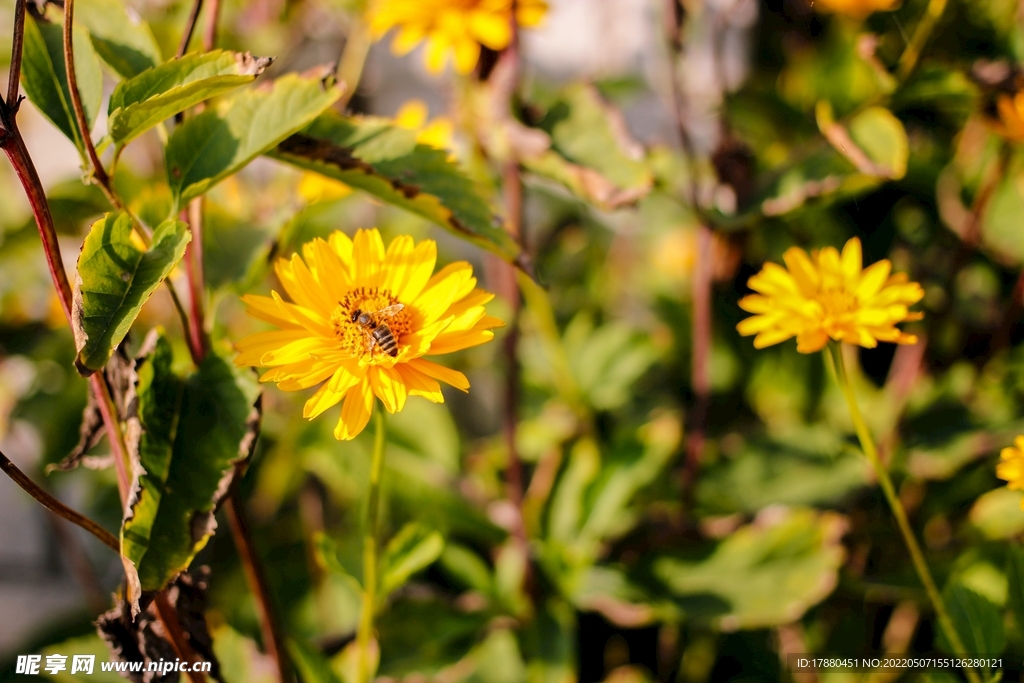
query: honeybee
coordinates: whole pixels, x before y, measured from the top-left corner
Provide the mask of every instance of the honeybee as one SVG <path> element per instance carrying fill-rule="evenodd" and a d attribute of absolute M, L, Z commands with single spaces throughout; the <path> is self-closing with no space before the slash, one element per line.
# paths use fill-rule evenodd
<path fill-rule="evenodd" d="M 358 309 L 354 310 L 351 317 L 351 321 L 361 326 L 367 334 L 367 352 L 371 353 L 375 345 L 380 347 L 383 352 L 393 357 L 398 356 L 398 344 L 391 329 L 381 318 L 392 318 L 404 308 L 404 304 L 397 303 L 376 311 L 365 311 Z"/>

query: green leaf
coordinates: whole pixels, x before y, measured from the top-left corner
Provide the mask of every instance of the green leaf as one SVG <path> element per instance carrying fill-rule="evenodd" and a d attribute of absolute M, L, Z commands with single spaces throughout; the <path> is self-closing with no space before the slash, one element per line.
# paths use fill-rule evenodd
<path fill-rule="evenodd" d="M 169 351 L 156 341 L 153 353 L 138 365 L 139 439 L 134 444 L 141 458 L 149 460 L 155 469 L 140 478 L 132 491 L 132 505 L 123 530 L 143 591 L 158 590 L 187 568 L 197 552 L 205 546 L 215 529 L 214 511 L 228 491 L 239 464 L 245 462 L 254 447 L 260 420 L 259 399 L 261 392 L 257 379 L 249 370 L 236 368 L 220 349 L 208 354 L 194 373 L 183 381 L 171 374 Z"/>
<path fill-rule="evenodd" d="M 288 643 L 288 648 L 296 668 L 304 683 L 341 683 L 340 679 L 333 671 L 329 661 L 319 652 L 309 645 L 291 639 Z"/>
<path fill-rule="evenodd" d="M 99 662 L 110 661 L 110 651 L 106 643 L 97 634 L 93 633 L 68 639 L 45 648 L 39 651 L 43 658 L 44 666 L 48 655 L 58 655 L 67 657 L 67 669 L 48 678 L 56 683 L 123 683 L 124 679 L 118 672 L 103 672 Z M 81 671 L 70 674 L 74 655 L 94 656 L 96 660 L 92 674 L 87 674 Z"/>
<path fill-rule="evenodd" d="M 526 268 L 521 251 L 494 217 L 486 201 L 479 195 L 473 183 L 449 158 L 445 151 L 416 143 L 415 132 L 394 127 L 387 120 L 346 118 L 334 113 L 326 113 L 308 127 L 285 141 L 271 153 L 272 157 L 340 181 L 369 193 L 384 201 L 424 217 L 460 237 Z"/>
<path fill-rule="evenodd" d="M 969 519 L 972 525 L 981 532 L 987 540 L 1008 540 L 1024 533 L 1024 512 L 1021 508 L 1022 493 L 1002 487 L 985 493 L 976 500 L 969 513 Z"/>
<path fill-rule="evenodd" d="M 75 18 L 87 28 L 97 53 L 116 73 L 125 78 L 131 78 L 163 61 L 159 47 L 147 22 L 129 14 L 124 3 L 117 0 L 77 0 L 75 4 Z"/>
<path fill-rule="evenodd" d="M 180 209 L 187 201 L 204 193 L 220 181 L 237 172 L 257 156 L 271 150 L 291 135 L 304 128 L 338 99 L 340 91 L 333 87 L 325 88 L 320 80 L 289 74 L 275 81 L 267 87 L 245 91 L 192 118 L 176 129 L 169 139 L 166 151 L 166 168 L 176 207 Z"/>
<path fill-rule="evenodd" d="M 1014 616 L 1018 625 L 1024 625 L 1024 548 L 1015 543 L 1007 546 L 1006 565 L 1006 574 L 1008 590 L 1007 597 L 1007 605 Z"/>
<path fill-rule="evenodd" d="M 491 617 L 486 611 L 466 612 L 438 599 L 396 601 L 379 616 L 379 641 L 384 645 L 381 649 L 380 675 L 400 678 L 415 672 L 430 679 L 441 670 L 462 660 L 482 638 Z"/>
<path fill-rule="evenodd" d="M 74 331 L 77 351 L 76 366 L 86 375 L 103 367 L 117 346 L 124 338 L 145 303 L 182 257 L 191 236 L 185 223 L 169 220 L 156 227 L 149 250 L 143 250 L 132 241 L 132 219 L 125 213 L 110 213 L 94 224 L 85 240 L 79 257 L 73 304 Z"/>
<path fill-rule="evenodd" d="M 80 151 L 84 151 L 83 139 L 78 129 L 68 86 L 63 54 L 63 38 L 61 26 L 36 19 L 30 16 L 26 18 L 25 27 L 22 78 L 25 92 L 40 111 L 78 147 Z M 96 54 L 85 30 L 75 26 L 73 37 L 77 81 L 87 122 L 90 128 L 101 106 L 102 92 L 102 74 Z"/>
<path fill-rule="evenodd" d="M 800 618 L 808 608 L 824 599 L 834 589 L 844 554 L 840 539 L 846 528 L 845 519 L 834 513 L 820 513 L 807 509 L 768 508 L 753 524 L 741 527 L 714 548 L 710 555 L 699 559 L 665 556 L 654 560 L 653 570 L 689 618 L 710 623 L 723 631 L 768 627 L 792 622 Z"/>
<path fill-rule="evenodd" d="M 108 131 L 118 150 L 150 128 L 194 105 L 253 81 L 273 61 L 267 58 L 257 58 L 248 53 L 218 51 L 201 54 L 192 54 L 169 61 L 118 84 L 110 98 Z"/>
<path fill-rule="evenodd" d="M 909 157 L 909 141 L 903 125 L 889 110 L 882 107 L 869 107 L 855 116 L 848 124 L 850 135 L 854 141 L 878 167 L 885 170 L 888 178 L 899 179 L 906 174 Z"/>
<path fill-rule="evenodd" d="M 403 586 L 412 576 L 435 562 L 441 555 L 444 549 L 444 540 L 440 533 L 430 530 L 415 522 L 406 525 L 388 544 L 382 560 L 381 591 L 381 599 L 384 599 L 394 591 Z"/>
<path fill-rule="evenodd" d="M 943 591 L 943 597 L 950 617 L 968 655 L 997 655 L 1002 652 L 1004 641 L 1004 630 L 1002 616 L 997 606 L 985 597 L 962 585 L 952 584 Z M 954 652 L 941 630 L 939 630 L 938 646 L 946 652 Z"/>
<path fill-rule="evenodd" d="M 578 196 L 608 209 L 635 202 L 649 192 L 653 185 L 653 174 L 645 162 L 643 147 L 629 137 L 620 113 L 604 101 L 592 85 L 578 84 L 567 88 L 548 110 L 539 125 L 551 136 L 552 149 L 537 155 L 524 155 L 523 162 L 528 170 L 561 183 Z"/>

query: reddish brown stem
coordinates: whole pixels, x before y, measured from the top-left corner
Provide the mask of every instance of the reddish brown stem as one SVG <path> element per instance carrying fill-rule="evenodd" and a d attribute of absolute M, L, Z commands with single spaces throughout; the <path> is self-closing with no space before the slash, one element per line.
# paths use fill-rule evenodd
<path fill-rule="evenodd" d="M 99 158 L 91 137 L 91 132 L 81 99 L 74 62 L 73 37 L 74 0 L 65 0 L 63 33 L 64 59 L 72 105 L 83 144 L 93 169 L 93 175 L 99 185 L 112 203 L 122 208 L 111 189 L 110 180 Z"/>
<path fill-rule="evenodd" d="M 191 313 L 189 320 L 189 334 L 191 338 L 191 345 L 200 361 L 205 355 L 207 350 L 204 303 L 205 291 L 203 257 L 203 201 L 201 197 L 190 201 L 188 209 L 188 220 L 193 238 L 187 248 L 185 259 L 189 286 Z"/>
<path fill-rule="evenodd" d="M 26 8 L 26 0 L 17 0 L 15 5 L 14 30 L 6 103 L 12 110 L 17 111 L 20 99 L 20 79 L 21 63 L 23 51 L 24 27 Z"/>
<path fill-rule="evenodd" d="M 220 11 L 220 0 L 211 0 L 208 10 L 208 19 L 205 31 L 204 30 L 203 41 L 204 50 L 208 52 L 212 50 L 216 43 L 217 30 Z"/>
<path fill-rule="evenodd" d="M 194 664 L 198 659 L 191 647 L 188 645 L 186 637 L 180 625 L 177 613 L 171 604 L 166 591 L 160 591 L 154 599 L 158 617 L 163 627 L 168 640 L 178 658 Z M 206 676 L 201 672 L 195 672 L 190 670 L 187 674 L 192 683 L 206 683 Z"/>
<path fill-rule="evenodd" d="M 226 501 L 225 508 L 234 539 L 241 558 L 247 581 L 256 598 L 257 607 L 260 613 L 260 620 L 265 650 L 274 660 L 278 668 L 279 680 L 283 683 L 291 680 L 285 655 L 284 640 L 276 624 L 278 623 L 271 598 L 268 584 L 254 546 L 245 509 L 236 488 L 234 486 Z"/>
<path fill-rule="evenodd" d="M 706 422 L 710 399 L 710 362 L 712 335 L 711 299 L 713 267 L 712 231 L 702 223 L 697 230 L 697 251 L 693 273 L 691 345 L 691 387 L 695 397 L 686 442 L 686 485 L 688 491 L 695 481 L 700 464 L 706 436 Z"/>
<path fill-rule="evenodd" d="M 26 475 L 4 454 L 0 451 L 0 468 L 20 487 L 46 508 L 58 516 L 84 529 L 116 552 L 120 552 L 120 545 L 118 539 L 97 523 L 65 505 L 35 483 Z"/>

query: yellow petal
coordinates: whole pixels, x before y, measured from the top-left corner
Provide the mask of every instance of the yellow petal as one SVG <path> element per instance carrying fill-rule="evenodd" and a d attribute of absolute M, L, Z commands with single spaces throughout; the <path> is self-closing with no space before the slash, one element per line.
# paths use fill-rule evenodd
<path fill-rule="evenodd" d="M 848 282 L 852 283 L 856 282 L 862 267 L 863 258 L 862 253 L 862 246 L 859 238 L 856 237 L 849 240 L 844 247 L 841 257 L 841 269 Z"/>
<path fill-rule="evenodd" d="M 503 13 L 478 11 L 471 14 L 469 25 L 471 33 L 475 39 L 492 50 L 498 51 L 503 49 L 509 45 L 511 38 L 511 17 Z"/>
<path fill-rule="evenodd" d="M 439 383 L 434 379 L 419 371 L 407 364 L 397 364 L 394 369 L 399 373 L 407 387 L 410 395 L 421 396 L 435 403 L 444 403 L 444 398 Z"/>
<path fill-rule="evenodd" d="M 257 295 L 245 295 L 240 298 L 246 306 L 248 315 L 282 328 L 302 329 L 302 326 L 288 314 L 280 309 L 273 298 Z"/>
<path fill-rule="evenodd" d="M 238 341 L 236 346 L 240 352 L 233 362 L 239 367 L 260 365 L 260 359 L 267 353 L 287 344 L 301 339 L 308 338 L 308 332 L 301 329 L 283 329 L 251 334 Z"/>
<path fill-rule="evenodd" d="M 381 283 L 381 266 L 383 262 L 385 253 L 383 242 L 377 228 L 367 230 L 359 229 L 353 241 L 353 248 L 352 257 L 355 267 L 355 285 L 361 287 L 379 287 Z"/>
<path fill-rule="evenodd" d="M 428 376 L 446 383 L 454 387 L 463 391 L 468 391 L 470 385 L 467 378 L 462 373 L 445 367 L 422 358 L 418 358 L 410 361 L 408 365 L 414 369 L 419 371 Z"/>
<path fill-rule="evenodd" d="M 339 420 L 335 428 L 334 435 L 337 440 L 351 440 L 365 428 L 370 418 L 372 412 L 374 395 L 368 380 L 365 379 L 349 390 L 345 397 Z"/>
<path fill-rule="evenodd" d="M 369 370 L 368 375 L 374 392 L 382 402 L 390 414 L 403 410 L 408 394 L 408 390 L 401 376 L 394 368 L 376 367 Z"/>

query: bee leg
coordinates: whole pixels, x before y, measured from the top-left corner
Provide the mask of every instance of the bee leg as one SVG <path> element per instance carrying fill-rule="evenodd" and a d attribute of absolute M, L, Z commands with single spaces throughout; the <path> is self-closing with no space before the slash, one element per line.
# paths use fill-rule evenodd
<path fill-rule="evenodd" d="M 372 354 L 375 344 L 375 340 L 371 335 L 367 335 L 367 350 L 366 348 L 367 354 L 373 355 Z"/>

